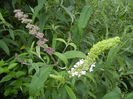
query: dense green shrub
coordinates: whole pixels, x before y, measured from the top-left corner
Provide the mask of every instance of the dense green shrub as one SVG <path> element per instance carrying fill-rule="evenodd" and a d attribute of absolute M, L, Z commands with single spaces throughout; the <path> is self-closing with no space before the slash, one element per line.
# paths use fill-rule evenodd
<path fill-rule="evenodd" d="M 42 99 L 107 99 L 132 99 L 133 97 L 133 39 L 133 1 L 131 0 L 2 0 L 0 3 L 0 59 L 0 96 L 4 99 L 18 99 L 16 98 L 25 99 Z M 30 35 L 28 29 L 25 28 L 26 24 L 21 23 L 21 21 L 14 17 L 14 9 L 21 9 L 24 13 L 29 15 L 29 19 L 32 19 L 32 24 L 36 25 L 40 28 L 38 32 L 44 33 L 44 37 L 49 40 L 45 45 L 45 47 L 53 48 L 55 51 L 51 56 L 41 47 L 37 46 L 38 37 L 37 39 L 35 35 Z M 91 72 L 90 72 L 87 67 L 85 75 L 79 77 L 71 76 L 68 72 L 73 66 L 76 62 L 82 59 L 89 59 L 89 54 L 87 57 L 88 52 L 91 52 L 95 44 L 101 49 L 99 53 L 98 50 L 94 50 L 92 51 L 98 54 L 95 58 L 95 66 Z M 109 39 L 114 37 L 120 38 L 116 44 Z M 96 43 L 100 41 L 105 43 L 104 47 L 102 43 Z M 105 41 L 110 41 L 108 45 Z M 110 47 L 105 48 L 105 46 Z M 109 49 L 104 51 L 104 49 Z"/>

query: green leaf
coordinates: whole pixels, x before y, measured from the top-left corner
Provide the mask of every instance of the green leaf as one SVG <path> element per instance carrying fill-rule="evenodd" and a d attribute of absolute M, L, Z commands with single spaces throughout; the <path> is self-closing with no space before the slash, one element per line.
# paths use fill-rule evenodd
<path fill-rule="evenodd" d="M 56 42 L 57 36 L 57 34 L 55 33 L 53 33 L 52 46 L 52 48 L 56 50 L 56 46 L 57 40 Z"/>
<path fill-rule="evenodd" d="M 77 98 L 73 91 L 69 86 L 65 85 L 65 88 L 67 92 L 70 97 L 70 99 L 77 99 Z"/>
<path fill-rule="evenodd" d="M 44 60 L 41 56 L 40 47 L 38 46 L 36 46 L 36 52 L 31 51 L 33 52 L 31 53 L 35 55 L 39 57 L 38 58 L 42 61 L 43 61 L 44 64 L 46 62 Z"/>
<path fill-rule="evenodd" d="M 56 90 L 52 90 L 52 99 L 59 99 L 59 95 L 57 91 Z"/>
<path fill-rule="evenodd" d="M 9 49 L 6 43 L 2 40 L 0 40 L 0 48 L 4 50 L 8 56 L 9 55 L 10 55 Z"/>
<path fill-rule="evenodd" d="M 7 67 L 3 68 L 0 67 L 0 74 L 9 72 L 8 68 Z"/>
<path fill-rule="evenodd" d="M 39 96 L 40 94 L 41 89 L 44 87 L 44 84 L 48 77 L 52 69 L 52 67 L 43 67 L 39 69 L 39 72 L 35 73 L 32 78 L 31 82 L 29 86 L 29 92 L 30 96 Z"/>
<path fill-rule="evenodd" d="M 120 88 L 115 88 L 115 89 L 105 95 L 104 96 L 102 99 L 121 99 L 120 95 L 121 91 Z"/>
<path fill-rule="evenodd" d="M 1 20 L 3 24 L 7 24 L 6 23 L 5 19 L 4 19 L 2 14 L 1 13 L 0 11 L 0 20 Z"/>
<path fill-rule="evenodd" d="M 35 98 L 31 96 L 27 99 L 35 99 Z"/>
<path fill-rule="evenodd" d="M 67 43 L 64 39 L 60 38 L 58 38 L 54 40 L 56 40 L 62 42 L 66 45 L 67 45 Z"/>
<path fill-rule="evenodd" d="M 56 55 L 60 60 L 61 60 L 65 63 L 66 67 L 68 63 L 67 57 L 63 54 L 58 52 L 56 52 L 52 54 Z"/>
<path fill-rule="evenodd" d="M 72 41 L 78 46 L 79 46 L 83 36 L 83 32 L 84 32 L 82 28 L 81 27 L 79 28 L 78 24 L 76 24 L 71 27 L 72 37 Z"/>
<path fill-rule="evenodd" d="M 15 75 L 17 78 L 26 74 L 26 72 L 22 71 L 17 71 L 19 72 L 15 72 Z"/>
<path fill-rule="evenodd" d="M 0 83 L 2 83 L 8 81 L 12 79 L 12 75 L 7 75 L 3 77 L 0 81 Z"/>
<path fill-rule="evenodd" d="M 0 67 L 4 66 L 5 64 L 6 66 L 6 62 L 2 60 L 0 62 Z"/>
<path fill-rule="evenodd" d="M 133 91 L 132 93 L 128 93 L 126 97 L 123 99 L 133 99 Z"/>
<path fill-rule="evenodd" d="M 36 46 L 36 52 L 39 57 L 41 57 L 40 54 L 40 47 L 38 46 Z"/>
<path fill-rule="evenodd" d="M 15 10 L 15 4 L 16 4 L 18 0 L 12 0 L 12 5 Z"/>
<path fill-rule="evenodd" d="M 4 95 L 4 96 L 13 95 L 13 94 L 16 95 L 18 94 L 18 90 L 14 88 L 10 87 L 9 88 L 5 90 Z"/>
<path fill-rule="evenodd" d="M 34 23 L 35 18 L 38 16 L 39 12 L 43 7 L 43 6 L 46 1 L 47 0 L 38 0 L 38 5 L 34 8 L 35 12 L 33 14 L 32 19 Z"/>
<path fill-rule="evenodd" d="M 86 58 L 86 56 L 83 52 L 77 51 L 68 51 L 63 54 L 68 58 L 66 59 L 79 58 Z"/>
<path fill-rule="evenodd" d="M 58 90 L 58 91 L 60 94 L 60 99 L 69 99 L 67 98 L 68 96 L 66 90 L 64 87 L 60 87 Z"/>
<path fill-rule="evenodd" d="M 93 12 L 92 7 L 88 6 L 84 6 L 81 13 L 79 18 L 78 23 L 79 28 L 85 28 L 89 19 L 92 14 L 92 10 Z"/>
<path fill-rule="evenodd" d="M 0 11 L 0 19 L 4 25 L 6 25 L 8 27 L 12 27 L 11 24 L 7 23 L 5 19 L 4 19 L 2 14 L 1 13 Z"/>
<path fill-rule="evenodd" d="M 10 35 L 13 40 L 15 39 L 14 32 L 12 29 L 9 29 L 9 31 Z"/>
<path fill-rule="evenodd" d="M 124 58 L 127 66 L 128 68 L 132 68 L 133 64 L 133 63 L 132 59 L 131 59 L 126 56 Z"/>
<path fill-rule="evenodd" d="M 72 24 L 74 20 L 74 16 L 69 9 L 62 5 L 61 6 L 66 12 L 70 17 L 72 22 L 71 22 Z"/>
<path fill-rule="evenodd" d="M 47 66 L 45 65 L 47 64 L 40 62 L 36 62 L 38 63 L 32 63 L 32 65 L 29 69 L 29 73 L 32 73 L 32 70 L 35 70 L 37 74 L 38 71 L 39 73 L 39 67 Z"/>
<path fill-rule="evenodd" d="M 95 83 L 97 82 L 95 80 L 94 77 L 91 72 L 89 72 L 86 74 L 87 78 L 88 78 Z"/>
<path fill-rule="evenodd" d="M 68 44 L 74 48 L 75 51 L 77 48 L 77 47 L 74 43 L 70 43 Z"/>
<path fill-rule="evenodd" d="M 32 52 L 34 48 L 35 42 L 32 42 L 31 46 L 29 51 Z"/>
<path fill-rule="evenodd" d="M 133 0 L 127 0 L 129 5 L 133 5 Z"/>
<path fill-rule="evenodd" d="M 14 45 L 18 47 L 19 45 L 17 42 L 11 39 L 5 38 L 3 38 L 3 41 L 9 45 L 10 43 L 10 45 Z"/>
<path fill-rule="evenodd" d="M 9 65 L 8 68 L 8 69 L 12 69 L 18 65 L 18 63 L 13 63 Z"/>
<path fill-rule="evenodd" d="M 41 11 L 39 18 L 39 24 L 40 32 L 43 32 L 45 24 L 48 19 L 49 18 L 45 12 L 46 11 Z"/>

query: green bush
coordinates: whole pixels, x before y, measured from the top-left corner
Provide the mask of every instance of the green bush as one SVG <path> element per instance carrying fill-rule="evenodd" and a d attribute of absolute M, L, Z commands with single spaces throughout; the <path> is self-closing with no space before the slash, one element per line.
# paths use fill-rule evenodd
<path fill-rule="evenodd" d="M 114 98 L 117 99 L 132 99 L 133 97 L 133 38 L 133 1 L 131 0 L 12 0 L 8 1 L 4 0 L 0 4 L 0 57 L 0 95 L 2 99 L 15 99 L 19 98 L 21 99 L 25 98 L 34 99 L 110 99 Z M 43 46 L 39 46 L 36 44 L 39 38 L 35 35 L 31 35 L 26 27 L 27 24 L 21 23 L 23 20 L 19 20 L 15 17 L 14 10 L 19 9 L 29 16 L 28 18 L 32 20 L 32 25 L 36 25 L 40 28 L 37 32 L 44 33 L 44 38 L 48 39 L 48 42 L 43 44 Z M 78 68 L 81 70 L 85 70 L 84 75 L 80 75 L 80 77 L 75 76 L 68 73 L 73 67 L 75 63 L 80 62 L 81 59 L 92 62 L 86 62 L 85 66 L 89 66 L 86 68 Z M 120 38 L 118 42 L 114 42 L 109 38 L 114 38 L 112 37 Z M 89 71 L 90 67 L 95 61 L 95 66 L 92 71 Z M 51 54 L 47 53 L 52 50 Z M 86 55 L 90 52 L 90 55 Z M 103 43 L 96 43 L 101 42 Z"/>

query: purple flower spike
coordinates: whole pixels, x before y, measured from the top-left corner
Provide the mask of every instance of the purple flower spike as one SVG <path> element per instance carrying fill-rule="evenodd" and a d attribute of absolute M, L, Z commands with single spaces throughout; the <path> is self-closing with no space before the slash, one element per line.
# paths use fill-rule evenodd
<path fill-rule="evenodd" d="M 45 38 L 41 38 L 38 40 L 44 41 L 44 43 L 48 42 L 49 41 Z"/>
<path fill-rule="evenodd" d="M 48 40 L 44 38 L 42 38 L 37 41 L 37 45 L 41 47 L 44 45 L 42 44 L 45 44 Z"/>
<path fill-rule="evenodd" d="M 15 9 L 14 12 L 15 13 L 21 12 L 21 10 L 19 9 Z"/>
<path fill-rule="evenodd" d="M 38 40 L 37 43 L 37 45 L 41 47 L 44 43 L 44 41 Z"/>
<path fill-rule="evenodd" d="M 52 53 L 56 51 L 50 47 L 47 48 L 45 48 L 44 51 L 45 51 L 50 55 L 54 54 Z"/>
<path fill-rule="evenodd" d="M 36 34 L 36 37 L 40 39 L 44 37 L 44 34 L 39 32 Z"/>
<path fill-rule="evenodd" d="M 15 9 L 17 10 L 14 10 L 15 16 L 17 19 L 21 21 L 21 23 L 25 23 L 26 24 L 26 28 L 29 30 L 29 34 L 30 34 L 36 37 L 37 39 L 38 37 L 37 45 L 43 48 L 45 48 L 45 43 L 49 41 L 44 37 L 44 33 L 39 32 L 40 28 L 36 25 L 32 24 L 32 19 L 29 19 L 27 14 L 23 14 L 25 13 L 23 12 L 19 9 Z M 55 51 L 51 48 L 49 47 L 48 47 L 44 50 L 50 55 Z"/>

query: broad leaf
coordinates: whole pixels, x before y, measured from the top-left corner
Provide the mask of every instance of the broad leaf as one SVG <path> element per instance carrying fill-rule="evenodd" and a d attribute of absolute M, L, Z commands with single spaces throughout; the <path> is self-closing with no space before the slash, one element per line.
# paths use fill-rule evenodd
<path fill-rule="evenodd" d="M 133 99 L 133 92 L 128 94 L 127 95 L 124 99 Z"/>
<path fill-rule="evenodd" d="M 40 91 L 43 89 L 45 81 L 46 81 L 52 69 L 51 67 L 43 67 L 41 68 L 40 68 L 39 72 L 34 74 L 32 78 L 31 82 L 29 86 L 29 92 L 30 96 L 39 96 L 40 95 Z"/>
<path fill-rule="evenodd" d="M 120 95 L 121 91 L 119 88 L 115 88 L 115 89 L 108 93 L 102 98 L 104 99 L 121 99 Z"/>
<path fill-rule="evenodd" d="M 10 35 L 13 40 L 15 39 L 14 32 L 12 29 L 9 29 L 9 31 Z"/>
<path fill-rule="evenodd" d="M 12 75 L 7 75 L 3 77 L 0 81 L 0 83 L 2 83 L 8 81 L 12 79 Z"/>
<path fill-rule="evenodd" d="M 88 6 L 84 6 L 80 15 L 80 17 L 78 21 L 78 24 L 79 28 L 85 28 L 88 22 L 88 19 L 89 21 L 91 14 L 92 16 L 92 10 L 93 12 L 92 7 Z"/>
<path fill-rule="evenodd" d="M 55 55 L 61 60 L 65 63 L 66 67 L 68 63 L 67 57 L 63 54 L 58 52 L 57 52 L 55 52 L 54 55 Z"/>
<path fill-rule="evenodd" d="M 0 40 L 0 48 L 4 50 L 8 56 L 9 55 L 10 55 L 9 49 L 6 43 L 2 40 Z"/>
<path fill-rule="evenodd" d="M 79 58 L 86 58 L 86 56 L 83 52 L 77 51 L 68 51 L 63 54 L 68 58 L 66 59 Z"/>
<path fill-rule="evenodd" d="M 65 88 L 67 92 L 70 97 L 70 99 L 77 99 L 77 98 L 73 91 L 70 87 L 66 85 Z"/>

